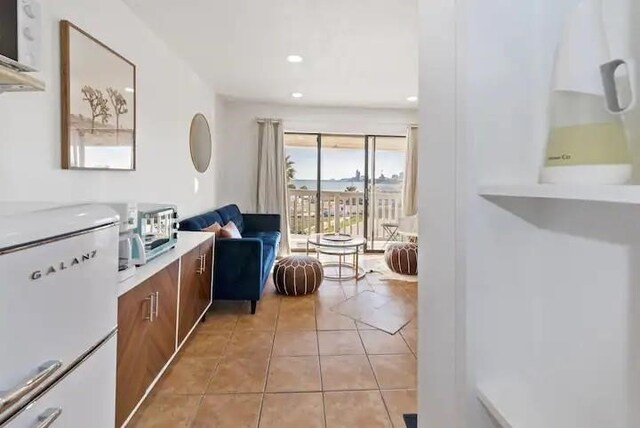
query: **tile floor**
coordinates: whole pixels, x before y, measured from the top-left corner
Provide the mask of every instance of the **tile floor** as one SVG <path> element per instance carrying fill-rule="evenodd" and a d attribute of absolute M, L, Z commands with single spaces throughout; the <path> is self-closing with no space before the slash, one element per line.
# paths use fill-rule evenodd
<path fill-rule="evenodd" d="M 411 302 L 417 302 L 417 285 L 413 283 L 383 281 L 380 275 L 373 273 L 358 281 L 334 282 L 326 280 L 315 295 L 302 297 L 284 297 L 276 294 L 272 284 L 268 287 L 255 315 L 249 315 L 247 303 L 216 302 L 205 320 L 194 333 L 128 426 L 138 428 L 160 427 L 175 428 L 272 428 L 306 427 L 347 428 L 404 427 L 402 413 L 416 413 L 416 354 L 417 326 L 415 319 L 394 336 L 330 311 L 330 307 L 365 290 L 402 297 Z"/>

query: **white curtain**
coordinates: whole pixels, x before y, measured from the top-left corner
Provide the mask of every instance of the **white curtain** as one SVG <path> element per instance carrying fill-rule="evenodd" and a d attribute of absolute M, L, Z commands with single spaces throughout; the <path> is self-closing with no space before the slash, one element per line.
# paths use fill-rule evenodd
<path fill-rule="evenodd" d="M 286 165 L 284 151 L 284 133 L 282 123 L 277 120 L 259 120 L 258 125 L 258 172 L 257 195 L 257 213 L 281 214 L 281 230 L 282 236 L 279 251 L 279 256 L 284 256 L 290 254 L 288 205 L 286 171 Z"/>
<path fill-rule="evenodd" d="M 406 217 L 417 215 L 417 189 L 418 167 L 418 127 L 413 125 L 408 127 L 407 131 L 406 140 L 407 145 L 406 150 L 405 171 L 402 194 L 403 214 Z"/>

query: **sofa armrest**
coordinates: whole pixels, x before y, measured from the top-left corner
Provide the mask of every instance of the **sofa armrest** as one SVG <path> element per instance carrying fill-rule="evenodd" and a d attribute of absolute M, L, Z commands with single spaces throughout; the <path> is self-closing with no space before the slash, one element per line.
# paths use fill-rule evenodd
<path fill-rule="evenodd" d="M 281 218 L 280 214 L 243 214 L 244 229 L 249 232 L 267 232 L 280 231 L 281 227 L 280 226 Z"/>
<path fill-rule="evenodd" d="M 225 295 L 248 300 L 259 300 L 261 292 L 261 283 L 263 252 L 263 244 L 260 239 L 254 238 L 231 239 L 227 238 L 216 238 L 215 245 L 214 287 L 220 287 L 226 290 L 219 290 Z"/>

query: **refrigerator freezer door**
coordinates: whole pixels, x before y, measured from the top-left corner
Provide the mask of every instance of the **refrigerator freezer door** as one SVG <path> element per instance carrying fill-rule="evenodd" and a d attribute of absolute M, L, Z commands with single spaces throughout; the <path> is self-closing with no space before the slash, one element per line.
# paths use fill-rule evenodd
<path fill-rule="evenodd" d="M 11 428 L 30 428 L 44 426 L 48 422 L 50 427 L 81 428 L 113 428 L 115 424 L 115 394 L 116 336 L 114 335 L 93 354 L 61 380 L 2 427 Z"/>

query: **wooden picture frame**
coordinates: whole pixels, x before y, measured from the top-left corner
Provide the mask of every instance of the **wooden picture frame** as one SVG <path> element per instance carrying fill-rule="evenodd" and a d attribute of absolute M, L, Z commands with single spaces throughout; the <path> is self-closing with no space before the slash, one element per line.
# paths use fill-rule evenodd
<path fill-rule="evenodd" d="M 63 169 L 132 171 L 136 169 L 136 65 L 83 30 L 66 20 L 61 20 L 60 26 L 61 72 L 61 165 Z"/>

